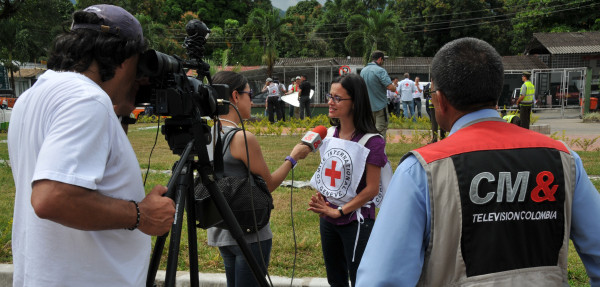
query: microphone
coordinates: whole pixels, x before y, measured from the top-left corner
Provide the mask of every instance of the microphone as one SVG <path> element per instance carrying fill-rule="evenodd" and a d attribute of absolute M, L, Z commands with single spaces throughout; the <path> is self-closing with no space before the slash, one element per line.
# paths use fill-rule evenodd
<path fill-rule="evenodd" d="M 312 152 L 315 152 L 320 146 L 322 142 L 322 140 L 327 134 L 327 128 L 321 125 L 315 127 L 312 131 L 307 132 L 303 137 L 301 141 L 305 144 L 310 147 Z"/>

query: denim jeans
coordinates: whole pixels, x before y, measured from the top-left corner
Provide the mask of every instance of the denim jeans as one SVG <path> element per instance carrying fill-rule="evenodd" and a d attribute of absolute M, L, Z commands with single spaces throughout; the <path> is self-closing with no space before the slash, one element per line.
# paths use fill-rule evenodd
<path fill-rule="evenodd" d="M 402 101 L 402 104 L 404 112 L 404 116 L 408 118 L 408 112 L 410 109 L 410 114 L 413 120 L 413 122 L 416 122 L 416 119 L 414 109 L 413 101 Z"/>
<path fill-rule="evenodd" d="M 355 250 L 354 263 L 352 260 L 358 227 L 358 222 L 354 221 L 345 225 L 335 225 L 322 218 L 320 220 L 320 227 L 321 241 L 328 282 L 330 286 L 336 287 L 340 286 L 344 287 L 349 286 L 349 277 L 352 286 L 355 286 L 357 269 L 359 265 L 374 224 L 374 219 L 365 219 L 360 226 L 360 233 L 358 242 Z"/>
<path fill-rule="evenodd" d="M 421 99 L 419 98 L 413 98 L 414 108 L 415 112 L 418 116 L 420 118 L 422 117 L 421 108 Z"/>
<path fill-rule="evenodd" d="M 224 262 L 227 283 L 227 287 L 259 286 L 254 277 L 253 273 L 244 256 L 239 246 L 237 245 L 227 246 L 219 247 L 219 250 Z M 263 274 L 263 276 L 266 276 L 266 271 L 269 263 L 272 244 L 272 239 L 262 241 L 249 244 L 252 253 L 256 259 Z M 259 243 L 262 250 L 262 257 L 266 265 L 264 267 L 259 248 Z"/>

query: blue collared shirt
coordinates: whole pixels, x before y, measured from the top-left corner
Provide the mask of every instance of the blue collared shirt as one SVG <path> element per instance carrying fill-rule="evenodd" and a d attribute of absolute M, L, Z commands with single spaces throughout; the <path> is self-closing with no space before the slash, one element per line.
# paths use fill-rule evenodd
<path fill-rule="evenodd" d="M 426 172 L 413 154 L 399 165 L 391 181 L 375 223 L 357 273 L 357 286 L 415 286 L 420 277 L 424 261 L 425 252 L 430 240 L 431 212 Z M 573 203 L 570 236 L 587 271 L 592 286 L 600 286 L 600 195 L 589 179 L 579 156 L 573 152 L 576 165 L 576 179 Z M 468 123 L 478 119 L 489 117 L 499 117 L 498 112 L 490 108 L 470 113 L 457 120 L 450 131 L 450 136 Z"/>
<path fill-rule="evenodd" d="M 361 70 L 360 76 L 364 79 L 365 83 L 366 83 L 368 92 L 372 111 L 375 112 L 387 107 L 388 100 L 387 99 L 387 88 L 392 82 L 386 70 L 375 63 L 372 62 L 367 64 L 367 66 Z"/>

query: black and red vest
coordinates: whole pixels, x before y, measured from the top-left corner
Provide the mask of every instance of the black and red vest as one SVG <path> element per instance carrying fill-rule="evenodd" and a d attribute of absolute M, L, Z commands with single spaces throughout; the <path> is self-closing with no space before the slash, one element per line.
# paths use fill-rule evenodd
<path fill-rule="evenodd" d="M 444 140 L 412 151 L 427 173 L 431 210 L 431 222 L 430 239 L 419 284 L 425 286 L 469 285 L 523 286 L 529 283 L 538 286 L 561 286 L 567 284 L 567 258 L 572 198 L 575 182 L 575 163 L 567 147 L 562 143 L 541 134 L 527 130 L 505 122 L 499 118 L 488 118 L 469 124 Z"/>

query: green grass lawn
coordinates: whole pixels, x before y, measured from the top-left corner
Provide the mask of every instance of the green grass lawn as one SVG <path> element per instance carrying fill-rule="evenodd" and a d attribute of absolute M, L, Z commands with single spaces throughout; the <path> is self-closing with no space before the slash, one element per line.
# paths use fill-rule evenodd
<path fill-rule="evenodd" d="M 275 208 L 272 213 L 271 224 L 274 235 L 271 262 L 269 269 L 270 275 L 290 277 L 292 273 L 295 251 L 293 230 L 291 224 L 291 216 L 293 216 L 297 246 L 297 255 L 295 269 L 295 277 L 325 277 L 325 271 L 320 244 L 318 225 L 318 218 L 314 213 L 306 211 L 308 200 L 314 192 L 311 188 L 293 189 L 286 187 L 279 187 L 273 193 Z M 0 262 L 10 263 L 12 259 L 10 246 L 12 218 L 14 199 L 14 184 L 10 167 L 1 161 L 8 159 L 6 140 L 6 132 L 0 134 Z M 151 159 L 146 188 L 147 193 L 157 184 L 166 185 L 170 176 L 160 171 L 170 170 L 178 157 L 172 154 L 163 136 L 159 134 Z M 274 171 L 299 140 L 299 135 L 283 136 L 285 135 L 271 136 L 262 135 L 258 136 L 267 164 Z M 148 159 L 155 141 L 156 129 L 139 129 L 155 126 L 157 124 L 137 124 L 130 127 L 129 137 L 138 158 L 140 167 L 145 171 L 148 166 Z M 224 272 L 218 249 L 207 245 L 205 230 L 197 229 L 198 233 L 199 272 Z M 588 279 L 584 268 L 571 243 L 569 257 L 569 277 L 571 286 L 588 286 Z M 308 181 L 319 164 L 319 154 L 315 153 L 299 163 L 294 172 L 294 180 Z M 395 169 L 402 155 L 411 149 L 418 148 L 420 144 L 409 141 L 404 143 L 390 144 L 386 147 L 392 167 Z M 589 175 L 600 175 L 600 151 L 579 152 Z M 181 244 L 178 270 L 187 270 L 189 265 L 187 237 L 187 227 L 184 222 Z M 165 269 L 168 246 L 164 250 L 160 268 Z M 595 187 L 600 189 L 600 180 L 593 180 Z M 287 179 L 292 179 L 291 172 Z"/>

